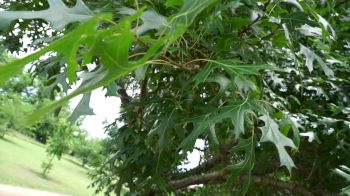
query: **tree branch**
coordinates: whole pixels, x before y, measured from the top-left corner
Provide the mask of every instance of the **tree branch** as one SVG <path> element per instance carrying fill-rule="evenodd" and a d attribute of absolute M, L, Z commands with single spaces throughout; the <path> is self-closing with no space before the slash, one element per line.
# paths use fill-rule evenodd
<path fill-rule="evenodd" d="M 145 76 L 145 79 L 140 81 L 140 102 L 142 103 L 146 97 L 147 95 L 147 90 L 148 76 Z M 144 108 L 145 107 L 141 106 L 138 113 L 139 113 L 140 121 L 140 131 L 142 131 L 144 122 L 143 115 L 144 117 Z"/>
<path fill-rule="evenodd" d="M 243 27 L 243 29 L 237 34 L 241 37 L 244 34 L 249 32 L 254 24 L 255 24 L 265 18 L 265 16 L 259 15 L 258 17 L 249 24 Z M 261 10 L 263 11 L 261 12 L 265 12 L 267 8 L 267 7 L 271 2 L 271 0 L 268 0 L 264 5 Z"/>
<path fill-rule="evenodd" d="M 199 174 L 201 174 L 209 171 L 216 166 L 217 166 L 222 163 L 226 163 L 228 161 L 227 157 L 228 153 L 238 142 L 236 141 L 232 141 L 227 144 L 221 146 L 220 151 L 220 153 L 216 156 L 213 157 L 207 161 L 188 171 L 181 173 L 176 174 L 173 178 L 174 179 L 180 179 L 189 176 Z"/>
<path fill-rule="evenodd" d="M 132 99 L 127 93 L 126 89 L 124 87 L 124 82 L 121 81 L 121 79 L 118 83 L 118 86 L 120 86 L 120 89 L 118 89 L 118 93 L 120 96 L 120 97 L 122 104 L 126 104 L 130 103 Z"/>
<path fill-rule="evenodd" d="M 182 189 L 187 187 L 191 185 L 206 184 L 213 184 L 225 182 L 230 175 L 229 171 L 227 170 L 219 170 L 221 171 L 216 171 L 205 174 L 199 175 L 190 176 L 186 178 L 178 180 L 172 181 L 170 182 L 171 186 L 175 189 Z M 297 193 L 300 195 L 308 196 L 312 196 L 313 194 L 308 190 L 306 188 L 299 185 L 293 182 L 287 182 L 267 177 L 259 176 L 252 176 L 252 181 L 257 184 L 274 186 L 274 187 L 285 190 L 288 190 L 292 192 Z M 242 181 L 246 178 L 243 176 L 239 178 L 239 181 Z"/>

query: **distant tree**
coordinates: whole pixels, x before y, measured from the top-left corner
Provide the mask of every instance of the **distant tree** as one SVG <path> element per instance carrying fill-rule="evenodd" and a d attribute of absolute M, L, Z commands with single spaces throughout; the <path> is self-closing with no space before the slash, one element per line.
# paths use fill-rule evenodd
<path fill-rule="evenodd" d="M 15 130 L 21 128 L 19 116 L 24 115 L 29 112 L 33 110 L 33 107 L 29 104 L 22 100 L 18 95 L 14 94 L 9 94 L 11 95 L 5 95 L 0 96 L 0 137 L 2 137 L 10 130 Z"/>
<path fill-rule="evenodd" d="M 83 167 L 86 165 L 93 166 L 97 167 L 99 165 L 103 162 L 106 157 L 102 151 L 103 151 L 103 140 L 99 139 L 91 139 L 88 135 L 86 131 L 82 131 L 73 137 L 72 142 L 71 152 L 70 154 L 79 159 L 80 159 Z"/>
<path fill-rule="evenodd" d="M 54 129 L 55 131 L 48 141 L 47 147 L 46 152 L 47 150 L 47 160 L 45 160 L 42 164 L 42 173 L 44 176 L 48 174 L 53 167 L 53 161 L 56 157 L 59 161 L 65 153 L 68 153 L 71 147 L 72 143 L 72 137 L 76 127 L 69 122 L 68 122 L 64 119 L 56 119 L 56 123 L 54 124 L 55 128 Z"/>

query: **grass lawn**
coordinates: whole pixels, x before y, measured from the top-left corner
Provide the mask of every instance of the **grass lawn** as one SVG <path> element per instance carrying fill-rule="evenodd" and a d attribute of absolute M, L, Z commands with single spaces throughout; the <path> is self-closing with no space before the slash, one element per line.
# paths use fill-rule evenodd
<path fill-rule="evenodd" d="M 41 171 L 41 163 L 46 157 L 45 146 L 29 138 L 27 138 L 18 134 L 7 134 L 4 139 L 0 139 L 0 184 L 7 184 L 36 189 L 77 196 L 88 196 L 93 194 L 93 190 L 87 188 L 90 182 L 89 178 L 87 176 L 87 170 L 79 165 L 79 163 L 69 156 L 63 156 L 60 161 L 56 160 L 55 159 L 53 168 L 46 178 L 42 177 L 40 173 Z"/>

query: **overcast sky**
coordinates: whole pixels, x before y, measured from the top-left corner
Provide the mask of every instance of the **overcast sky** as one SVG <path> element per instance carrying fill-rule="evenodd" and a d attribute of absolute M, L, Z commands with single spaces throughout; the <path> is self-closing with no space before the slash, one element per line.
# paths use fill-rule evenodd
<path fill-rule="evenodd" d="M 114 121 L 118 115 L 120 110 L 120 99 L 116 97 L 109 97 L 105 98 L 105 91 L 101 88 L 93 91 L 91 96 L 90 105 L 93 109 L 95 114 L 96 115 L 86 116 L 83 122 L 82 128 L 89 132 L 91 137 L 96 138 L 101 138 L 105 137 L 103 122 L 106 120 L 110 123 Z M 81 95 L 73 99 L 72 99 L 69 105 L 73 110 L 78 103 L 83 95 Z"/>

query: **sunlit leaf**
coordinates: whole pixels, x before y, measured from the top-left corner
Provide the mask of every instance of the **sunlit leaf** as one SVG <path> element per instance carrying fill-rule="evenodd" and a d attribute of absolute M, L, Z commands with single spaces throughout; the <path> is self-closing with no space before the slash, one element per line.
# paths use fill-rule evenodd
<path fill-rule="evenodd" d="M 82 0 L 77 0 L 76 5 L 70 8 L 65 5 L 62 0 L 48 0 L 49 5 L 49 9 L 45 10 L 37 11 L 0 11 L 0 29 L 6 28 L 13 21 L 17 19 L 36 19 L 40 18 L 50 22 L 51 26 L 56 30 L 60 30 L 64 28 L 68 24 L 74 22 L 78 22 L 85 21 L 91 19 L 93 14 L 90 10 L 84 3 Z"/>
<path fill-rule="evenodd" d="M 297 0 L 282 0 L 282 2 L 285 2 L 295 6 L 296 7 L 302 11 L 305 10 L 303 8 Z"/>
<path fill-rule="evenodd" d="M 142 24 L 136 28 L 134 29 L 137 29 L 137 35 L 141 35 L 150 30 L 159 30 L 164 28 L 168 26 L 168 23 L 167 18 L 159 14 L 152 10 L 146 10 L 140 17 Z M 136 12 L 136 10 L 129 8 L 128 8 L 125 7 L 120 9 L 120 13 L 122 14 L 129 15 L 134 15 Z"/>
<path fill-rule="evenodd" d="M 246 93 L 250 91 L 255 91 L 257 88 L 254 82 L 251 80 L 244 77 L 238 76 L 237 75 L 234 79 L 235 84 L 236 84 L 238 89 L 240 92 L 244 92 Z"/>
<path fill-rule="evenodd" d="M 310 73 L 311 72 L 312 72 L 314 68 L 313 64 L 315 60 L 317 61 L 323 70 L 326 75 L 330 77 L 332 77 L 334 76 L 334 72 L 330 69 L 320 57 L 308 48 L 301 44 L 300 45 L 300 53 L 304 55 L 306 59 L 306 65 Z"/>
<path fill-rule="evenodd" d="M 332 171 L 334 172 L 345 179 L 348 182 L 350 182 L 350 169 L 347 167 L 343 165 L 341 166 L 339 167 L 341 168 L 337 168 Z M 342 189 L 342 194 L 349 195 L 350 195 L 350 185 L 348 186 L 347 186 L 343 188 Z"/>
<path fill-rule="evenodd" d="M 183 4 L 184 0 L 167 0 L 165 4 L 166 7 L 172 7 L 181 6 Z"/>

